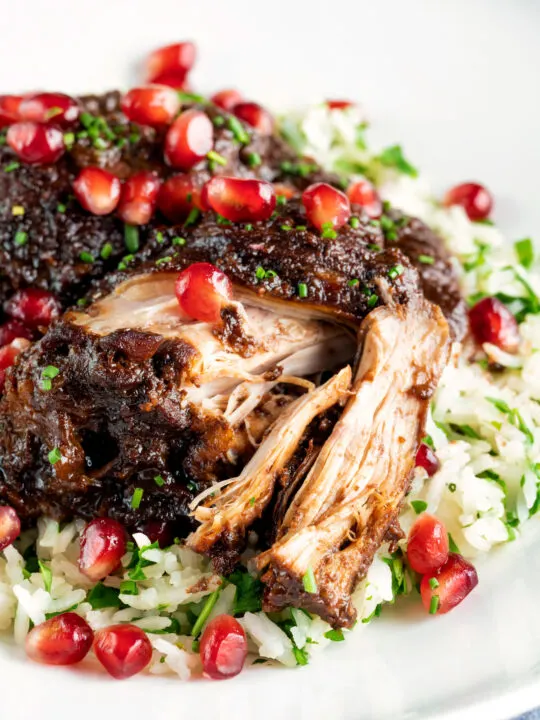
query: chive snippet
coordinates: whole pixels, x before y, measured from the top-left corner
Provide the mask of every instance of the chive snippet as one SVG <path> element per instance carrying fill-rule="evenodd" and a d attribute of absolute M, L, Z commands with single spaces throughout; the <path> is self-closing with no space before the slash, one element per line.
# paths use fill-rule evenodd
<path fill-rule="evenodd" d="M 310 565 L 302 578 L 302 581 L 304 589 L 307 593 L 313 594 L 317 593 L 317 585 L 313 569 Z"/>
<path fill-rule="evenodd" d="M 19 247 L 25 245 L 27 242 L 28 238 L 28 234 L 24 231 L 19 230 L 15 233 L 14 240 L 14 244 Z"/>
<path fill-rule="evenodd" d="M 227 121 L 228 129 L 232 132 L 235 139 L 240 143 L 245 144 L 250 141 L 250 137 L 248 133 L 240 121 L 234 116 L 230 116 Z"/>
<path fill-rule="evenodd" d="M 207 156 L 208 160 L 216 163 L 223 166 L 226 166 L 228 162 L 226 158 L 215 151 L 213 150 L 212 150 L 207 153 Z"/>
<path fill-rule="evenodd" d="M 106 260 L 110 258 L 113 252 L 113 247 L 111 243 L 106 243 L 102 248 L 100 252 L 100 257 L 104 260 Z"/>
<path fill-rule="evenodd" d="M 136 253 L 139 249 L 140 245 L 139 238 L 139 231 L 137 226 L 131 225 L 126 223 L 124 227 L 124 239 L 126 248 L 131 254 Z"/>
<path fill-rule="evenodd" d="M 388 272 L 388 277 L 389 275 L 390 279 L 395 279 L 400 276 L 404 273 L 404 267 L 400 264 L 398 264 L 390 269 Z"/>
<path fill-rule="evenodd" d="M 439 598 L 437 595 L 433 595 L 431 599 L 429 611 L 430 614 L 436 614 L 439 608 L 440 602 Z"/>
<path fill-rule="evenodd" d="M 418 257 L 419 262 L 423 264 L 433 265 L 435 261 L 434 257 L 428 255 L 420 254 Z"/>
<path fill-rule="evenodd" d="M 131 508 L 134 510 L 140 509 L 139 508 L 143 497 L 144 491 L 142 488 L 138 487 L 134 489 L 133 495 L 131 499 Z"/>
<path fill-rule="evenodd" d="M 60 461 L 62 458 L 61 452 L 58 447 L 54 447 L 48 454 L 48 460 L 51 465 L 53 465 Z"/>
<path fill-rule="evenodd" d="M 4 172 L 8 173 L 13 171 L 19 168 L 20 167 L 20 163 L 16 161 L 13 161 L 4 166 Z"/>
<path fill-rule="evenodd" d="M 81 261 L 88 264 L 92 264 L 94 262 L 94 258 L 91 253 L 84 251 L 85 252 L 81 252 L 79 257 Z"/>
<path fill-rule="evenodd" d="M 213 608 L 216 603 L 221 592 L 221 588 L 218 588 L 209 595 L 192 629 L 191 634 L 194 638 L 198 637 Z"/>
<path fill-rule="evenodd" d="M 259 154 L 255 152 L 250 152 L 247 157 L 248 165 L 251 167 L 256 167 L 261 165 L 262 164 L 262 160 Z"/>
<path fill-rule="evenodd" d="M 154 481 L 157 486 L 160 487 L 161 487 L 165 484 L 165 480 L 164 479 L 161 475 L 158 475 L 154 477 Z"/>
<path fill-rule="evenodd" d="M 308 288 L 307 284 L 303 283 L 299 283 L 298 286 L 298 294 L 300 298 L 306 298 L 308 295 Z"/>

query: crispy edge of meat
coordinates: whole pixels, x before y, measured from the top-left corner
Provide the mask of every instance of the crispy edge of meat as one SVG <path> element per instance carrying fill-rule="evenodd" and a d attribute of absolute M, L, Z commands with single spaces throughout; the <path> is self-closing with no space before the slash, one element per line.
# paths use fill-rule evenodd
<path fill-rule="evenodd" d="M 195 509 L 195 500 L 192 505 L 195 517 L 202 523 L 187 541 L 188 546 L 195 551 L 212 555 L 219 566 L 230 566 L 231 557 L 236 557 L 243 548 L 247 528 L 262 515 L 273 495 L 276 480 L 279 473 L 291 459 L 307 427 L 314 418 L 347 397 L 351 379 L 351 368 L 347 366 L 323 385 L 302 396 L 289 405 L 272 426 L 259 448 L 238 477 L 225 482 L 224 489 L 217 497 L 212 499 L 209 506 L 200 506 Z M 209 488 L 208 495 L 214 488 Z"/>
<path fill-rule="evenodd" d="M 449 327 L 439 307 L 420 299 L 406 306 L 389 306 L 377 309 L 366 318 L 360 330 L 363 350 L 354 385 L 354 394 L 286 513 L 275 544 L 256 559 L 259 569 L 267 569 L 262 579 L 266 584 L 264 607 L 267 611 L 276 611 L 288 606 L 301 607 L 318 614 L 335 626 L 351 626 L 356 618 L 351 596 L 358 581 L 367 571 L 377 550 L 396 521 L 407 488 L 418 444 L 423 434 L 429 400 L 447 361 L 449 349 Z M 304 588 L 304 577 L 313 571 L 317 587 L 313 593 Z"/>

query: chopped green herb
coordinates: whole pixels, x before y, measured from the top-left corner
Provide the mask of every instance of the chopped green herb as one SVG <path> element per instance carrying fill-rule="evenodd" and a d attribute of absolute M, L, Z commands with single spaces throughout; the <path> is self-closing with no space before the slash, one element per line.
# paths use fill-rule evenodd
<path fill-rule="evenodd" d="M 247 157 L 248 165 L 251 167 L 256 167 L 261 165 L 262 161 L 260 155 L 256 152 L 250 152 Z"/>
<path fill-rule="evenodd" d="M 58 448 L 54 447 L 48 454 L 48 459 L 49 463 L 53 465 L 60 461 L 62 458 L 61 452 Z"/>
<path fill-rule="evenodd" d="M 453 539 L 451 534 L 449 533 L 448 532 L 449 547 L 450 551 L 456 553 L 460 553 L 460 551 L 457 545 Z"/>
<path fill-rule="evenodd" d="M 435 260 L 433 256 L 426 255 L 420 254 L 418 257 L 419 262 L 423 264 L 427 264 L 430 265 L 434 264 Z"/>
<path fill-rule="evenodd" d="M 348 281 L 348 286 L 351 287 L 355 287 L 359 285 L 359 279 L 355 278 L 352 279 Z"/>
<path fill-rule="evenodd" d="M 139 231 L 137 226 L 131 225 L 126 223 L 124 226 L 124 239 L 126 248 L 131 254 L 136 253 L 139 249 L 140 245 L 139 238 Z"/>
<path fill-rule="evenodd" d="M 280 164 L 280 168 L 284 173 L 293 175 L 297 175 L 301 177 L 307 177 L 310 173 L 315 172 L 319 169 L 316 164 L 303 162 L 294 163 L 290 161 L 285 161 Z"/>
<path fill-rule="evenodd" d="M 80 307 L 84 307 L 88 304 L 88 300 L 85 298 L 81 298 L 77 300 L 77 306 Z"/>
<path fill-rule="evenodd" d="M 129 255 L 124 256 L 122 260 L 118 265 L 118 269 L 120 270 L 124 270 L 126 269 L 128 264 L 135 259 L 135 256 L 131 254 L 127 254 Z"/>
<path fill-rule="evenodd" d="M 293 226 L 292 226 L 288 224 L 284 224 L 282 225 L 281 226 L 281 230 L 286 231 L 290 231 L 294 229 Z"/>
<path fill-rule="evenodd" d="M 433 595 L 431 599 L 429 611 L 430 614 L 436 614 L 439 608 L 440 602 L 439 598 L 437 595 Z"/>
<path fill-rule="evenodd" d="M 256 274 L 256 278 L 260 280 L 265 278 L 266 274 L 266 272 L 263 267 L 259 266 L 256 269 L 255 276 Z"/>
<path fill-rule="evenodd" d="M 253 225 L 249 223 L 244 226 L 244 230 L 248 231 L 252 231 L 253 229 Z"/>
<path fill-rule="evenodd" d="M 156 563 L 154 563 L 144 558 L 143 554 L 146 550 L 155 549 L 159 549 L 159 544 L 157 541 L 147 546 L 145 546 L 139 549 L 135 547 L 133 549 L 133 554 L 129 565 L 128 576 L 131 580 L 138 581 L 146 580 L 146 576 L 144 572 L 144 568 Z"/>
<path fill-rule="evenodd" d="M 305 231 L 307 230 L 307 226 L 305 225 L 297 225 L 295 229 L 297 230 L 295 231 Z"/>
<path fill-rule="evenodd" d="M 14 240 L 14 244 L 17 246 L 22 246 L 26 244 L 28 239 L 28 235 L 27 232 L 19 230 L 15 233 Z"/>
<path fill-rule="evenodd" d="M 217 127 L 222 127 L 225 123 L 225 119 L 222 115 L 218 115 L 213 118 L 213 124 Z"/>
<path fill-rule="evenodd" d="M 350 226 L 354 229 L 357 229 L 360 225 L 360 221 L 358 217 L 352 216 L 349 221 Z"/>
<path fill-rule="evenodd" d="M 136 582 L 132 580 L 123 580 L 120 585 L 120 594 L 129 595 L 138 595 L 139 591 Z"/>
<path fill-rule="evenodd" d="M 379 298 L 377 294 L 373 294 L 368 297 L 368 307 L 373 308 L 377 303 Z"/>
<path fill-rule="evenodd" d="M 421 500 L 415 500 L 410 503 L 416 514 L 420 514 L 426 510 L 428 506 L 428 505 L 425 501 Z"/>
<path fill-rule="evenodd" d="M 404 267 L 400 264 L 398 264 L 390 269 L 388 272 L 388 276 L 392 279 L 395 279 L 403 274 L 404 270 Z"/>
<path fill-rule="evenodd" d="M 47 365 L 42 372 L 42 377 L 47 377 L 53 379 L 57 377 L 59 375 L 60 371 L 58 367 L 51 365 Z"/>
<path fill-rule="evenodd" d="M 303 283 L 299 283 L 298 286 L 298 294 L 300 298 L 306 298 L 308 295 L 308 288 L 307 284 Z"/>
<path fill-rule="evenodd" d="M 119 590 L 117 589 L 105 586 L 102 582 L 98 582 L 89 592 L 87 596 L 86 601 L 91 605 L 92 609 L 96 610 L 110 607 L 115 608 L 120 607 Z"/>
<path fill-rule="evenodd" d="M 429 583 L 431 589 L 436 589 L 439 587 L 439 583 L 437 579 L 435 577 L 431 577 L 433 578 L 430 578 Z"/>
<path fill-rule="evenodd" d="M 205 623 L 218 599 L 221 592 L 221 588 L 218 588 L 209 595 L 192 629 L 191 634 L 196 639 L 200 634 Z"/>
<path fill-rule="evenodd" d="M 61 213 L 61 214 L 65 213 L 67 208 L 65 204 L 61 203 L 60 202 L 57 206 L 57 212 Z"/>
<path fill-rule="evenodd" d="M 534 246 L 531 238 L 525 238 L 515 242 L 514 247 L 520 264 L 527 269 L 531 267 L 534 261 L 535 252 L 534 251 Z"/>
<path fill-rule="evenodd" d="M 63 137 L 66 148 L 71 148 L 75 142 L 75 134 L 72 132 L 67 132 L 66 134 L 65 132 Z"/>
<path fill-rule="evenodd" d="M 156 266 L 160 266 L 161 265 L 169 262 L 173 259 L 172 256 L 166 256 L 162 258 L 157 259 L 155 263 Z"/>
<path fill-rule="evenodd" d="M 254 506 L 256 502 L 256 498 L 255 497 L 251 497 L 249 501 L 249 505 L 252 507 Z"/>
<path fill-rule="evenodd" d="M 262 607 L 262 602 L 263 586 L 260 580 L 249 573 L 248 571 L 238 568 L 226 579 L 236 587 L 236 592 L 233 607 L 233 615 L 242 615 L 246 612 L 259 612 Z"/>
<path fill-rule="evenodd" d="M 52 384 L 51 380 L 47 378 L 43 378 L 41 382 L 41 389 L 44 391 L 50 391 L 52 388 Z"/>
<path fill-rule="evenodd" d="M 413 177 L 417 177 L 418 173 L 417 169 L 408 162 L 404 156 L 400 145 L 395 145 L 384 149 L 377 158 L 380 163 L 386 167 L 394 168 L 400 172 Z"/>
<path fill-rule="evenodd" d="M 177 236 L 172 239 L 172 245 L 175 246 L 185 246 L 186 244 L 186 239 L 182 237 Z"/>
<path fill-rule="evenodd" d="M 326 227 L 323 226 L 323 230 L 321 234 L 321 237 L 325 239 L 329 239 L 333 240 L 337 238 L 338 234 L 331 224 L 324 224 L 330 226 Z"/>
<path fill-rule="evenodd" d="M 211 161 L 223 166 L 227 166 L 227 159 L 215 151 L 213 150 L 212 150 L 207 153 L 207 158 Z"/>
<path fill-rule="evenodd" d="M 288 201 L 287 200 L 286 196 L 279 194 L 276 197 L 276 204 L 281 206 L 286 205 Z"/>
<path fill-rule="evenodd" d="M 317 593 L 317 585 L 313 569 L 310 565 L 302 578 L 303 587 L 305 591 L 311 594 Z"/>
<path fill-rule="evenodd" d="M 81 255 L 79 256 L 81 261 L 88 264 L 92 264 L 94 262 L 94 258 L 91 253 L 85 251 L 79 254 Z"/>
<path fill-rule="evenodd" d="M 191 225 L 196 223 L 200 215 L 200 211 L 198 208 L 194 207 L 190 210 L 190 212 L 184 224 L 184 227 L 187 227 Z"/>
<path fill-rule="evenodd" d="M 154 481 L 157 486 L 160 487 L 161 487 L 165 484 L 165 480 L 164 479 L 161 475 L 158 475 L 154 477 Z"/>
<path fill-rule="evenodd" d="M 138 487 L 134 489 L 133 495 L 131 499 L 131 509 L 137 510 L 140 506 L 143 497 L 144 491 L 142 488 Z"/>
<path fill-rule="evenodd" d="M 53 575 L 51 569 L 47 566 L 40 560 L 38 560 L 39 569 L 43 579 L 45 591 L 49 593 L 51 592 Z"/>
<path fill-rule="evenodd" d="M 452 493 L 454 493 L 457 489 L 457 485 L 454 483 L 449 483 L 448 488 L 448 490 Z"/>
<path fill-rule="evenodd" d="M 339 629 L 333 629 L 328 631 L 324 633 L 324 637 L 332 641 L 336 642 L 340 642 L 345 640 L 342 629 L 338 628 Z"/>
<path fill-rule="evenodd" d="M 4 172 L 8 173 L 13 171 L 19 168 L 20 167 L 20 163 L 16 161 L 13 161 L 4 166 Z"/>
<path fill-rule="evenodd" d="M 158 244 L 162 244 L 164 241 L 164 237 L 162 232 L 161 231 L 157 231 L 156 234 L 156 240 Z"/>
<path fill-rule="evenodd" d="M 181 102 L 187 104 L 191 104 L 193 103 L 207 105 L 208 101 L 205 97 L 199 94 L 191 93 L 181 90 L 177 90 L 178 96 Z"/>
<path fill-rule="evenodd" d="M 480 434 L 470 426 L 466 424 L 462 425 L 452 424 L 452 422 L 449 426 L 452 431 L 459 435 L 463 435 L 472 439 L 482 439 Z"/>
<path fill-rule="evenodd" d="M 227 121 L 227 125 L 229 129 L 232 133 L 234 137 L 239 143 L 246 144 L 250 142 L 250 137 L 248 133 L 241 122 L 235 116 L 230 116 Z"/>
<path fill-rule="evenodd" d="M 427 445 L 431 448 L 433 449 L 434 447 L 434 443 L 432 437 L 429 435 L 427 435 L 422 438 L 421 442 Z"/>
<path fill-rule="evenodd" d="M 113 252 L 113 247 L 111 243 L 106 243 L 102 248 L 100 252 L 100 257 L 104 260 L 106 260 L 110 258 Z"/>
<path fill-rule="evenodd" d="M 368 249 L 377 252 L 381 251 L 381 247 L 379 245 L 375 244 L 368 244 Z"/>

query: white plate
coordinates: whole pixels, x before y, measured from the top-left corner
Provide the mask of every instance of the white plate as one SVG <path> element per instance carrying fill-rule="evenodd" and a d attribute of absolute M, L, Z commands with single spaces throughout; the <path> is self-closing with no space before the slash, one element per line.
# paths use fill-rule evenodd
<path fill-rule="evenodd" d="M 497 199 L 496 219 L 514 237 L 539 231 L 540 207 L 538 196 L 540 86 L 537 75 L 540 64 L 540 3 L 530 0 L 455 0 L 444 2 L 429 0 L 330 0 L 275 0 L 266 3 L 253 0 L 91 0 L 28 0 L 3 4 L 0 55 L 0 91 L 42 88 L 81 92 L 128 85 L 135 77 L 135 64 L 151 48 L 177 39 L 194 38 L 200 48 L 200 60 L 193 75 L 194 86 L 204 91 L 232 85 L 273 106 L 293 105 L 327 97 L 350 97 L 363 102 L 375 125 L 373 135 L 384 143 L 403 142 L 410 157 L 441 187 L 460 180 L 480 179 L 488 184 Z M 433 619 L 413 604 L 384 609 L 381 619 L 355 633 L 346 643 L 335 645 L 308 667 L 296 670 L 258 669 L 221 684 L 202 681 L 186 684 L 170 679 L 140 677 L 119 684 L 98 672 L 45 668 L 28 663 L 19 650 L 3 644 L 0 650 L 1 720 L 128 718 L 132 720 L 196 717 L 217 719 L 374 720 L 465 718 L 505 719 L 540 703 L 540 625 L 535 621 L 540 593 L 540 528 L 534 520 L 526 537 L 480 564 L 480 588 L 451 615 Z"/>

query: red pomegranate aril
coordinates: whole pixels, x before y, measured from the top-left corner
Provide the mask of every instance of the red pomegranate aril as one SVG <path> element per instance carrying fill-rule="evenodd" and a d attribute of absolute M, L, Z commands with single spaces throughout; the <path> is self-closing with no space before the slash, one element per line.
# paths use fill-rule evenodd
<path fill-rule="evenodd" d="M 326 100 L 326 104 L 329 109 L 334 110 L 342 110 L 346 109 L 355 105 L 355 103 L 347 100 L 342 100 L 334 99 L 332 100 Z"/>
<path fill-rule="evenodd" d="M 76 664 L 83 660 L 91 648 L 93 640 L 93 631 L 87 622 L 74 612 L 68 612 L 56 616 L 34 627 L 27 635 L 25 645 L 26 653 L 32 660 L 45 664 L 62 666 Z"/>
<path fill-rule="evenodd" d="M 349 220 L 351 213 L 350 202 L 348 198 L 345 194 L 333 187 L 325 183 L 316 183 L 311 185 L 303 192 L 302 201 L 306 211 L 306 216 L 309 222 L 320 231 L 327 229 L 337 229 L 341 227 Z"/>
<path fill-rule="evenodd" d="M 201 198 L 201 192 L 199 188 L 194 187 L 191 176 L 186 174 L 180 174 L 171 177 L 164 182 L 159 191 L 157 199 L 157 205 L 160 211 L 172 222 L 181 222 L 186 218 L 193 207 L 203 210 L 204 209 Z"/>
<path fill-rule="evenodd" d="M 30 122 L 18 122 L 9 126 L 6 137 L 7 143 L 22 161 L 31 164 L 50 164 L 56 162 L 64 152 L 65 148 L 63 132 L 56 127 Z"/>
<path fill-rule="evenodd" d="M 469 311 L 469 323 L 471 332 L 477 344 L 490 343 L 509 353 L 513 353 L 517 351 L 520 341 L 519 326 L 513 314 L 497 297 L 486 297 L 474 305 Z"/>
<path fill-rule="evenodd" d="M 449 550 L 449 541 L 447 532 L 442 522 L 434 516 L 424 513 L 416 520 L 409 533 L 407 552 L 408 561 L 413 570 L 421 574 L 434 571 L 441 567 L 447 561 Z"/>
<path fill-rule="evenodd" d="M 122 99 L 122 112 L 132 121 L 144 125 L 156 127 L 170 124 L 180 109 L 180 101 L 177 92 L 170 87 L 155 84 L 131 89 Z"/>
<path fill-rule="evenodd" d="M 473 565 L 457 553 L 450 553 L 445 564 L 435 572 L 429 572 L 423 576 L 420 587 L 422 602 L 426 610 L 433 614 L 444 614 L 455 608 L 478 584 L 478 575 Z"/>
<path fill-rule="evenodd" d="M 7 370 L 14 365 L 18 355 L 30 345 L 28 340 L 21 338 L 17 338 L 11 342 L 11 343 L 0 348 L 0 393 L 4 391 Z"/>
<path fill-rule="evenodd" d="M 196 57 L 196 49 L 194 43 L 188 42 L 177 43 L 162 47 L 152 52 L 147 59 L 147 75 L 150 82 L 155 82 L 158 77 L 166 73 L 170 73 L 178 75 L 184 75 L 188 73 L 194 64 Z"/>
<path fill-rule="evenodd" d="M 91 521 L 85 528 L 81 537 L 79 561 L 79 567 L 82 573 L 95 582 L 100 580 L 116 570 L 121 565 L 121 559 L 126 551 L 126 533 L 124 527 L 116 520 L 109 518 L 98 518 Z"/>
<path fill-rule="evenodd" d="M 493 199 L 491 193 L 483 186 L 477 183 L 469 182 L 455 186 L 446 193 L 443 203 L 446 206 L 459 205 L 463 207 L 470 220 L 475 221 L 483 220 L 489 217 L 493 206 Z"/>
<path fill-rule="evenodd" d="M 211 102 L 222 109 L 228 112 L 232 112 L 234 107 L 241 102 L 243 98 L 239 91 L 232 89 L 224 89 L 214 94 L 211 98 Z"/>
<path fill-rule="evenodd" d="M 96 657 L 110 675 L 117 679 L 123 679 L 128 678 L 142 671 L 149 664 L 152 657 L 152 646 L 144 631 L 136 626 L 129 624 L 120 624 L 103 628 L 96 632 L 93 647 Z"/>
<path fill-rule="evenodd" d="M 143 171 L 130 177 L 122 186 L 120 199 L 118 207 L 118 215 L 125 222 L 132 225 L 141 225 L 149 222 L 154 212 L 161 183 L 160 179 L 152 172 Z"/>
<path fill-rule="evenodd" d="M 28 340 L 32 339 L 32 333 L 29 328 L 28 328 L 17 320 L 10 320 L 0 326 L 0 347 L 10 344 L 14 340 L 18 338 L 24 338 Z"/>
<path fill-rule="evenodd" d="M 60 304 L 53 294 L 48 291 L 37 288 L 25 288 L 14 293 L 5 304 L 4 309 L 6 314 L 19 321 L 31 329 L 35 329 L 49 325 L 59 317 L 61 309 Z"/>
<path fill-rule="evenodd" d="M 203 202 L 220 215 L 233 222 L 252 222 L 268 220 L 271 216 L 276 206 L 276 197 L 274 188 L 272 184 L 264 181 L 222 176 L 215 176 L 204 186 L 202 196 Z"/>
<path fill-rule="evenodd" d="M 165 521 L 159 521 L 158 520 L 145 523 L 140 530 L 149 538 L 152 543 L 157 542 L 161 548 L 169 547 L 173 544 L 175 536 L 175 528 L 173 523 Z"/>
<path fill-rule="evenodd" d="M 3 505 L 4 506 L 0 506 L 0 551 L 2 551 L 13 543 L 21 533 L 21 523 L 18 515 L 12 507 Z"/>
<path fill-rule="evenodd" d="M 257 130 L 263 135 L 271 135 L 274 130 L 274 120 L 271 114 L 260 105 L 254 102 L 240 102 L 234 106 L 233 111 L 238 118 Z"/>
<path fill-rule="evenodd" d="M 7 126 L 11 125 L 19 120 L 19 108 L 23 99 L 21 96 L 11 95 L 0 95 L 0 129 Z"/>
<path fill-rule="evenodd" d="M 360 180 L 350 186 L 347 190 L 347 195 L 351 204 L 361 206 L 369 217 L 373 219 L 379 218 L 382 213 L 382 202 L 378 194 L 372 184 L 365 180 Z"/>
<path fill-rule="evenodd" d="M 40 93 L 24 97 L 19 108 L 19 115 L 21 120 L 49 124 L 57 125 L 63 128 L 68 128 L 74 125 L 77 121 L 82 110 L 76 100 L 68 95 L 61 93 Z"/>
<path fill-rule="evenodd" d="M 421 443 L 418 449 L 415 463 L 417 467 L 422 467 L 430 477 L 436 473 L 440 466 L 438 458 L 430 446 L 425 443 Z"/>
<path fill-rule="evenodd" d="M 195 320 L 215 324 L 221 321 L 221 310 L 224 305 L 228 304 L 232 297 L 232 284 L 226 275 L 210 263 L 201 262 L 192 264 L 180 273 L 176 281 L 175 290 L 176 296 L 181 309 L 186 315 Z"/>
<path fill-rule="evenodd" d="M 187 92 L 191 91 L 187 79 L 187 73 L 183 72 L 165 72 L 159 75 L 158 75 L 153 78 L 153 83 L 168 87 L 175 90 L 182 90 Z"/>
<path fill-rule="evenodd" d="M 200 644 L 200 654 L 204 674 L 214 679 L 224 679 L 233 677 L 239 674 L 243 668 L 248 651 L 246 635 L 242 626 L 235 618 L 230 615 L 223 614 L 218 616 L 208 623 L 201 637 Z"/>
<path fill-rule="evenodd" d="M 171 125 L 166 135 L 164 152 L 167 163 L 173 167 L 183 170 L 188 170 L 205 157 L 213 146 L 213 125 L 207 115 L 202 111 L 191 109 L 182 113 Z"/>
<path fill-rule="evenodd" d="M 116 176 L 109 172 L 97 167 L 84 167 L 73 182 L 74 193 L 82 207 L 94 215 L 106 215 L 112 213 L 116 208 L 120 200 L 121 188 L 120 180 Z"/>

